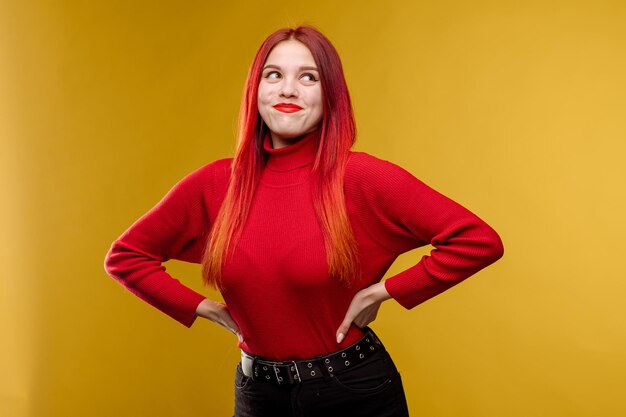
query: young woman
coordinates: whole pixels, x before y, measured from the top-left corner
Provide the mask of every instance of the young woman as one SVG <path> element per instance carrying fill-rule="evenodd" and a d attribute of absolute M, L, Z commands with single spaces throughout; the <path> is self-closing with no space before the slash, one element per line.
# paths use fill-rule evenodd
<path fill-rule="evenodd" d="M 369 326 L 383 301 L 393 299 L 408 310 L 444 291 L 502 257 L 504 248 L 498 234 L 475 214 L 431 188 L 400 167 L 363 152 L 350 151 L 355 139 L 355 121 L 339 55 L 328 39 L 311 26 L 277 30 L 264 41 L 251 64 L 241 106 L 238 145 L 234 158 L 216 159 L 186 176 L 153 208 L 139 219 L 114 242 L 104 261 L 107 272 L 137 296 L 188 327 L 199 316 L 213 321 L 237 335 L 242 357 L 235 374 L 235 417 L 321 416 L 408 416 L 402 380 L 387 350 Z M 210 300 L 171 277 L 161 264 L 170 258 L 203 264 L 203 281 L 221 290 L 225 303 Z M 412 267 L 381 282 L 383 276 L 399 254 L 430 243 L 435 249 Z"/>

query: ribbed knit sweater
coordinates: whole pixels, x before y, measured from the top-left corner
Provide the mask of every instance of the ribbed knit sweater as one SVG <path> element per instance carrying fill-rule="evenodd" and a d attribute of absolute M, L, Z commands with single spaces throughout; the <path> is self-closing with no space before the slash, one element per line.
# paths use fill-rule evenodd
<path fill-rule="evenodd" d="M 401 167 L 363 152 L 351 151 L 345 168 L 344 189 L 348 215 L 358 246 L 362 272 L 360 280 L 351 289 L 329 278 L 322 232 L 314 211 L 311 193 L 311 169 L 319 141 L 319 130 L 288 146 L 273 150 L 269 136 L 265 136 L 264 147 L 269 157 L 253 199 L 249 215 L 234 253 L 223 269 L 223 298 L 244 339 L 238 346 L 249 353 L 280 360 L 309 358 L 336 351 L 355 342 L 363 333 L 354 324 L 341 344 L 337 344 L 335 334 L 355 293 L 380 281 L 398 255 L 429 243 L 434 249 L 414 265 L 383 282 L 391 297 L 406 308 L 410 309 L 452 287 L 503 256 L 503 246 L 499 235 L 486 223 L 466 208 L 431 188 Z M 162 263 L 170 259 L 199 263 L 210 230 L 226 193 L 232 158 L 224 158 L 209 163 L 190 173 L 174 186 L 161 201 L 133 224 L 113 243 L 105 258 L 105 270 L 132 293 L 189 328 L 196 319 L 195 310 L 205 296 L 187 287 L 168 273 Z"/>

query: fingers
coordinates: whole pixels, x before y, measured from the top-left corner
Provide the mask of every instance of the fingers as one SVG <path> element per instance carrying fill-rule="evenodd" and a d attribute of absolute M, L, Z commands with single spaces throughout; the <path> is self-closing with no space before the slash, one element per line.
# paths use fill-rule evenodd
<path fill-rule="evenodd" d="M 231 331 L 237 336 L 240 343 L 243 342 L 243 337 L 242 335 L 239 327 L 233 319 L 228 310 L 225 310 L 225 315 L 224 317 L 227 323 L 227 328 Z"/>
<path fill-rule="evenodd" d="M 233 333 L 237 336 L 240 343 L 244 341 L 239 327 L 230 314 L 226 305 L 221 303 L 221 307 L 217 315 L 217 320 L 213 320 Z"/>
<path fill-rule="evenodd" d="M 358 328 L 363 328 L 376 319 L 381 301 L 376 301 L 372 303 L 370 299 L 368 299 L 364 292 L 360 292 L 355 295 L 341 324 L 337 330 L 336 335 L 338 344 L 342 342 L 352 323 L 354 323 Z"/>
<path fill-rule="evenodd" d="M 238 326 L 232 318 L 231 314 L 226 310 L 224 310 L 223 316 L 224 324 L 225 322 L 227 328 L 230 330 L 235 333 L 240 333 L 240 330 Z"/>
<path fill-rule="evenodd" d="M 230 324 L 228 325 L 224 325 L 225 328 L 237 336 L 239 342 L 243 342 L 243 340 L 244 340 L 240 330 L 236 325 Z"/>
<path fill-rule="evenodd" d="M 350 326 L 362 309 L 360 299 L 357 294 L 351 303 L 341 324 L 337 330 L 336 335 L 338 345 L 344 340 L 345 336 L 349 330 Z"/>
<path fill-rule="evenodd" d="M 198 316 L 206 318 L 219 325 L 225 328 L 236 335 L 238 336 L 239 342 L 243 342 L 243 338 L 239 327 L 230 314 L 227 305 L 218 301 L 214 301 L 207 298 L 202 301 L 197 307 L 196 312 Z"/>
<path fill-rule="evenodd" d="M 337 343 L 340 344 L 343 340 L 348 331 L 353 320 L 350 314 L 346 315 L 346 316 L 344 320 L 339 327 L 336 334 L 337 339 Z"/>

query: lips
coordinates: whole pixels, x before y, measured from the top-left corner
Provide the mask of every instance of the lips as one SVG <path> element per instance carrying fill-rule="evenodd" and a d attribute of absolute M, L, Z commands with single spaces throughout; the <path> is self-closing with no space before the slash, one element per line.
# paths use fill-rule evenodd
<path fill-rule="evenodd" d="M 279 103 L 278 105 L 272 106 L 279 111 L 286 113 L 291 113 L 296 112 L 301 110 L 303 109 L 299 106 L 295 104 L 289 103 Z"/>

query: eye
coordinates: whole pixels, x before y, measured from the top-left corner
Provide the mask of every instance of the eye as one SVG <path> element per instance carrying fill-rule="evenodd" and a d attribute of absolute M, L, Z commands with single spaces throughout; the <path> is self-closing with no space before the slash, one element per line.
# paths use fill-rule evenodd
<path fill-rule="evenodd" d="M 304 73 L 302 76 L 302 78 L 306 81 L 311 81 L 313 82 L 318 81 L 316 77 L 313 74 L 309 73 Z"/>
<path fill-rule="evenodd" d="M 265 74 L 264 78 L 269 79 L 276 79 L 280 77 L 280 73 L 277 71 L 270 71 Z"/>

